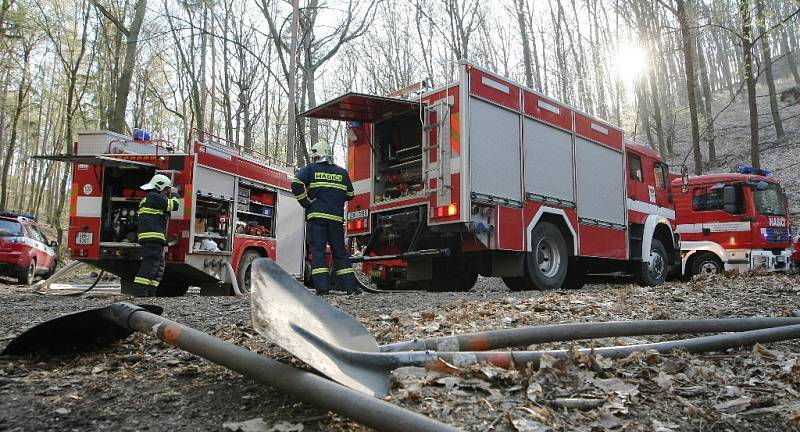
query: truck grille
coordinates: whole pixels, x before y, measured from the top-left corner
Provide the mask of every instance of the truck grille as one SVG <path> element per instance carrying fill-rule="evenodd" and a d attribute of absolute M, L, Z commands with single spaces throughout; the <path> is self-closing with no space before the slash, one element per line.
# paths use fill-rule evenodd
<path fill-rule="evenodd" d="M 762 228 L 761 231 L 762 236 L 766 241 L 771 242 L 788 242 L 790 239 L 790 234 L 789 229 L 785 228 L 777 228 L 772 227 L 768 228 Z"/>

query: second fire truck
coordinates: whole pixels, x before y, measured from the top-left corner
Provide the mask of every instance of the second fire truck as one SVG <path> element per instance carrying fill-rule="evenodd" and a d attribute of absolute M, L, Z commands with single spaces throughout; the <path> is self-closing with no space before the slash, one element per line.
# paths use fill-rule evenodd
<path fill-rule="evenodd" d="M 348 169 L 357 196 L 348 204 L 347 233 L 365 255 L 398 257 L 364 264 L 364 268 L 382 288 L 393 288 L 399 280 L 434 290 L 470 290 L 479 275 L 500 276 L 512 290 L 568 288 L 581 287 L 587 272 L 631 271 L 642 285 L 662 284 L 671 268 L 680 264 L 679 241 L 672 228 L 674 220 L 667 168 L 655 152 L 625 142 L 621 129 L 472 64 L 461 63 L 458 81 L 409 99 L 403 99 L 348 93 L 303 114 L 307 117 L 348 121 Z"/>
<path fill-rule="evenodd" d="M 233 277 L 242 291 L 249 289 L 251 263 L 258 257 L 270 257 L 298 279 L 303 278 L 305 255 L 304 211 L 290 192 L 291 170 L 268 158 L 204 132 L 192 131 L 187 152 L 182 152 L 171 144 L 144 136 L 127 137 L 107 131 L 78 132 L 78 141 L 72 154 L 46 156 L 41 158 L 73 163 L 73 180 L 70 199 L 68 243 L 71 258 L 87 263 L 120 277 L 123 293 L 130 286 L 139 267 L 139 246 L 136 240 L 137 211 L 144 192 L 139 187 L 156 174 L 164 174 L 171 178 L 181 198 L 179 209 L 171 213 L 167 231 L 166 271 L 156 294 L 163 296 L 183 295 L 190 286 L 200 287 L 203 294 L 231 294 Z"/>
<path fill-rule="evenodd" d="M 768 171 L 740 165 L 735 173 L 723 173 L 677 178 L 672 181 L 672 187 L 676 202 L 677 220 L 677 229 L 682 239 L 682 266 L 684 275 L 715 274 L 725 271 L 747 271 L 752 270 L 787 271 L 793 266 L 790 222 L 786 198 L 779 184 Z"/>

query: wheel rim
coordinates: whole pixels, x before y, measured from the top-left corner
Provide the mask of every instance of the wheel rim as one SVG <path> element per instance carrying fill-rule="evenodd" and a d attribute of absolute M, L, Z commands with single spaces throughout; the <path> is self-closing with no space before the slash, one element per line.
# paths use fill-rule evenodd
<path fill-rule="evenodd" d="M 719 268 L 717 264 L 712 261 L 703 261 L 699 267 L 699 273 L 706 274 L 718 274 L 719 272 Z"/>
<path fill-rule="evenodd" d="M 649 274 L 654 279 L 660 279 L 664 273 L 665 269 L 665 261 L 663 256 L 655 251 L 652 251 L 651 256 L 651 262 L 648 267 Z"/>
<path fill-rule="evenodd" d="M 549 278 L 554 277 L 560 269 L 561 257 L 560 252 L 554 240 L 545 236 L 544 238 L 540 239 L 536 248 L 536 260 L 537 266 L 542 275 Z"/>

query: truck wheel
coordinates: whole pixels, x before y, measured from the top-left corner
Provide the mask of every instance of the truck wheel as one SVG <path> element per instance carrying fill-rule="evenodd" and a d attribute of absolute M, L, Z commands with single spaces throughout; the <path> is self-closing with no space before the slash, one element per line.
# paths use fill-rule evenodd
<path fill-rule="evenodd" d="M 702 274 L 710 275 L 723 273 L 723 265 L 719 258 L 712 253 L 701 253 L 692 260 L 691 272 L 691 276 Z"/>
<path fill-rule="evenodd" d="M 634 270 L 635 279 L 640 286 L 654 286 L 659 285 L 665 281 L 669 271 L 667 253 L 663 244 L 657 239 L 653 239 L 651 245 L 652 263 L 649 264 L 645 262 L 637 263 Z"/>
<path fill-rule="evenodd" d="M 136 291 L 134 287 L 133 279 L 124 278 L 120 278 L 120 290 L 121 294 L 126 295 L 133 295 Z"/>
<path fill-rule="evenodd" d="M 252 280 L 251 275 L 252 263 L 255 259 L 262 258 L 262 254 L 257 251 L 251 249 L 244 252 L 240 260 L 236 275 L 240 291 L 246 295 L 250 293 Z"/>
<path fill-rule="evenodd" d="M 569 260 L 567 275 L 561 287 L 565 289 L 580 289 L 585 285 L 587 278 L 587 271 L 585 266 L 576 258 L 572 257 Z"/>
<path fill-rule="evenodd" d="M 465 292 L 470 290 L 474 285 L 477 280 L 478 272 L 468 261 L 462 257 L 456 257 L 443 260 L 434 260 L 433 269 L 433 278 L 430 282 L 430 289 L 437 292 L 454 291 L 460 291 Z"/>
<path fill-rule="evenodd" d="M 535 289 L 530 285 L 529 280 L 524 276 L 520 277 L 503 277 L 502 279 L 505 285 L 512 291 L 523 291 Z"/>
<path fill-rule="evenodd" d="M 185 283 L 165 283 L 163 282 L 157 287 L 156 292 L 156 297 L 179 297 L 185 295 L 189 288 L 189 285 Z"/>
<path fill-rule="evenodd" d="M 554 224 L 547 222 L 542 222 L 533 229 L 531 236 L 532 251 L 526 254 L 526 273 L 532 289 L 541 290 L 557 289 L 561 287 L 567 275 L 568 260 L 567 245 L 561 232 Z"/>
<path fill-rule="evenodd" d="M 19 284 L 26 285 L 30 285 L 33 283 L 35 276 L 36 264 L 36 260 L 31 260 L 29 266 L 19 274 L 17 278 Z"/>

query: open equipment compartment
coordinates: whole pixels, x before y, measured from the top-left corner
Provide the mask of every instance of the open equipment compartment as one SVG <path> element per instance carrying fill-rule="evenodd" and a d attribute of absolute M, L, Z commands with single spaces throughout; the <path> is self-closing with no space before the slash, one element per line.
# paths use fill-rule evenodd
<path fill-rule="evenodd" d="M 404 198 L 421 193 L 424 189 L 422 150 L 422 125 L 419 111 L 411 111 L 406 113 L 380 122 L 376 124 L 373 138 L 375 175 L 374 198 L 375 202 L 381 202 Z"/>
<path fill-rule="evenodd" d="M 245 180 L 240 180 L 238 186 L 236 208 L 236 223 L 235 232 L 237 236 L 249 236 L 271 238 L 275 237 L 275 218 L 276 190 L 261 184 Z"/>
<path fill-rule="evenodd" d="M 138 211 L 141 201 L 148 193 L 139 187 L 148 182 L 155 172 L 155 168 L 144 168 L 137 166 L 101 166 L 94 169 L 103 170 L 102 187 L 103 192 L 102 203 L 102 209 L 101 242 L 137 244 L 138 220 Z"/>
<path fill-rule="evenodd" d="M 194 221 L 194 242 L 192 248 L 193 252 L 230 252 L 232 244 L 230 240 L 230 211 L 231 201 L 223 198 L 218 198 L 210 196 L 206 196 L 198 194 L 196 198 L 196 211 Z"/>

